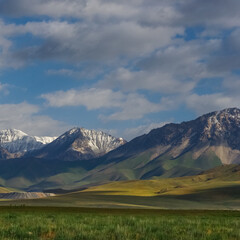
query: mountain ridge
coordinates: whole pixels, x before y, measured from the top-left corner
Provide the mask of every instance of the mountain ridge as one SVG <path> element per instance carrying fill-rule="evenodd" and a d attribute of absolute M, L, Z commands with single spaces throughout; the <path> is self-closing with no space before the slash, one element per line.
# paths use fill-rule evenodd
<path fill-rule="evenodd" d="M 52 142 L 42 148 L 31 153 L 30 154 L 35 157 L 40 158 L 60 158 L 63 160 L 84 160 L 98 157 L 103 155 L 126 143 L 126 141 L 122 138 L 116 138 L 102 131 L 90 130 L 82 128 L 75 127 L 64 133 Z"/>
<path fill-rule="evenodd" d="M 55 137 L 45 137 L 31 136 L 27 134 L 20 130 L 14 129 L 6 129 L 0 131 L 0 145 L 1 147 L 6 149 L 8 152 L 13 153 L 17 153 L 21 152 L 22 153 L 40 148 L 46 144 L 50 143 L 51 142 L 57 138 Z"/>
<path fill-rule="evenodd" d="M 134 139 L 129 142 L 114 152 L 116 152 L 120 150 L 124 153 L 117 155 L 119 156 L 125 154 L 130 157 L 140 149 L 140 151 L 149 149 L 157 146 L 161 143 L 163 147 L 162 152 L 172 151 L 173 158 L 176 158 L 182 155 L 186 152 L 190 150 L 193 146 L 200 143 L 205 145 L 206 143 L 210 146 L 214 146 L 220 144 L 227 146 L 228 144 L 234 150 L 240 150 L 240 109 L 234 108 L 229 108 L 221 111 L 217 111 L 202 115 L 194 120 L 189 121 L 180 123 L 170 123 L 163 126 L 163 127 L 151 130 L 148 134 L 145 134 Z M 179 146 L 181 147 L 178 150 L 174 151 L 174 147 Z M 223 127 L 220 125 L 225 123 L 227 124 Z M 172 148 L 168 145 L 172 142 Z M 233 125 L 232 129 L 229 128 Z M 113 158 L 112 154 L 110 157 Z M 220 118 L 220 122 L 218 121 Z"/>
<path fill-rule="evenodd" d="M 104 156 L 94 160 L 94 165 L 93 170 L 87 173 L 83 180 L 86 182 L 93 182 L 117 180 L 146 179 L 150 179 L 154 176 L 167 177 L 178 177 L 195 174 L 200 172 L 223 164 L 240 164 L 240 110 L 236 108 L 231 108 L 209 113 L 187 122 L 183 122 L 179 124 L 173 123 L 167 124 L 160 128 L 151 130 L 149 133 L 138 137 L 114 150 Z"/>
<path fill-rule="evenodd" d="M 88 151 L 91 144 L 88 138 L 91 136 L 90 132 L 84 136 L 82 128 L 75 128 L 70 130 L 43 148 L 21 158 L 2 162 L 0 170 L 0 182 L 3 186 L 18 187 L 29 190 L 40 191 L 44 189 L 57 188 L 70 189 L 98 185 L 112 181 L 131 180 L 139 179 L 141 180 L 157 178 L 169 178 L 187 176 L 198 174 L 203 171 L 222 165 L 229 164 L 240 164 L 240 110 L 236 108 L 229 108 L 221 111 L 217 111 L 203 115 L 191 121 L 179 123 L 171 123 L 159 128 L 151 130 L 148 134 L 145 134 L 134 139 L 101 156 L 98 152 L 92 154 L 92 148 Z M 96 144 L 98 138 L 94 138 Z M 79 152 L 74 149 L 80 150 Z"/>

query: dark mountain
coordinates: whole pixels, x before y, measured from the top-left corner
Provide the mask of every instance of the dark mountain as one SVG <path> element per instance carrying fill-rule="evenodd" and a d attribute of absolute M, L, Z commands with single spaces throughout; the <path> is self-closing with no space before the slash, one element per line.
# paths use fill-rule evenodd
<path fill-rule="evenodd" d="M 222 111 L 209 113 L 200 117 L 195 120 L 181 123 L 182 124 L 168 124 L 158 129 L 154 129 L 148 134 L 143 135 L 134 139 L 128 143 L 105 156 L 105 161 L 131 157 L 150 149 L 154 150 L 154 154 L 153 159 L 158 157 L 164 154 L 168 154 L 172 159 L 176 159 L 191 151 L 195 159 L 197 159 L 203 154 L 210 151 L 213 151 L 223 164 L 240 163 L 240 110 L 236 108 L 232 108 L 230 109 L 226 109 Z"/>
<path fill-rule="evenodd" d="M 4 160 L 14 158 L 15 155 L 7 151 L 5 148 L 1 147 L 0 148 L 0 160 Z"/>
<path fill-rule="evenodd" d="M 203 170 L 206 170 L 219 165 L 226 164 L 240 164 L 240 110 L 236 108 L 232 108 L 214 112 L 202 116 L 192 121 L 184 122 L 180 124 L 168 124 L 160 128 L 153 130 L 149 133 L 136 138 L 122 146 L 100 158 L 95 160 L 95 167 L 93 171 L 89 173 L 83 180 L 92 182 L 102 181 L 104 175 L 104 179 L 113 180 L 142 179 L 148 179 L 155 176 L 168 177 L 174 177 L 195 174 Z"/>

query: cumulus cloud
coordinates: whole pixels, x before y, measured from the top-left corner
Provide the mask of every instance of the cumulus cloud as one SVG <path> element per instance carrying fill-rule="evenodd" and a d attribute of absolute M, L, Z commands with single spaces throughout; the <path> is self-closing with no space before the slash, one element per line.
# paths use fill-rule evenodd
<path fill-rule="evenodd" d="M 146 89 L 159 92 L 163 94 L 180 94 L 190 92 L 196 85 L 200 79 L 217 75 L 208 71 L 207 70 L 207 60 L 209 57 L 209 52 L 214 52 L 219 49 L 221 42 L 218 40 L 212 40 L 206 41 L 194 40 L 189 42 L 176 41 L 176 44 L 160 50 L 149 57 L 143 59 L 137 63 L 133 70 L 124 68 L 120 68 L 114 71 L 105 77 L 105 79 L 99 82 L 97 86 L 120 88 L 126 91 L 128 90 L 132 91 L 142 89 Z"/>
<path fill-rule="evenodd" d="M 97 76 L 103 74 L 104 74 L 105 69 L 100 67 L 102 66 L 96 67 L 98 66 L 94 65 L 89 64 L 89 65 L 82 67 L 84 68 L 76 69 L 63 68 L 59 69 L 50 69 L 46 71 L 46 74 L 49 75 L 54 75 L 65 76 L 71 78 L 80 79 L 93 79 Z"/>
<path fill-rule="evenodd" d="M 240 45 L 239 41 L 240 35 L 240 29 L 236 29 L 233 31 L 227 36 L 220 41 L 220 45 L 218 49 L 214 52 L 214 54 L 209 57 L 208 67 L 208 71 L 222 73 L 222 74 L 232 72 L 230 71 L 239 70 L 240 68 Z"/>
<path fill-rule="evenodd" d="M 176 16 L 173 6 L 165 1 L 159 2 L 151 0 L 147 4 L 143 1 L 130 1 L 82 0 L 52 0 L 48 1 L 44 0 L 23 0 L 21 1 L 9 0 L 7 1 L 0 1 L 0 13 L 16 17 L 23 16 L 50 16 L 50 21 L 29 21 L 25 24 L 9 24 L 4 27 L 9 29 L 11 36 L 14 32 L 14 36 L 30 33 L 37 39 L 39 38 L 43 40 L 24 48 L 14 49 L 13 54 L 13 58 L 24 61 L 30 61 L 38 59 L 45 60 L 51 59 L 77 63 L 89 61 L 100 62 L 104 61 L 112 64 L 114 60 L 126 59 L 139 57 L 149 53 L 169 43 L 176 34 L 183 34 L 184 29 L 180 26 L 168 25 L 167 16 Z M 154 18 L 158 18 L 162 23 L 155 26 L 148 24 L 143 24 L 143 15 L 148 17 L 154 15 Z M 76 17 L 77 21 L 72 21 L 65 17 Z M 2 33 L 5 37 L 7 34 Z"/>
<path fill-rule="evenodd" d="M 130 140 L 141 135 L 149 133 L 152 129 L 154 129 L 159 128 L 167 124 L 169 122 L 162 122 L 158 123 L 150 123 L 145 125 L 141 125 L 137 127 L 133 128 L 128 128 L 124 130 L 123 135 L 127 140 Z"/>
<path fill-rule="evenodd" d="M 72 23 L 57 21 L 49 21 L 51 22 L 29 23 L 21 27 L 26 31 L 37 37 L 44 39 L 43 43 L 39 45 L 35 45 L 21 49 L 15 52 L 15 56 L 19 59 L 26 60 L 40 59 L 45 60 L 49 59 L 80 63 L 83 62 L 92 61 L 96 62 L 101 61 L 107 62 L 126 58 L 134 58 L 137 56 L 142 56 L 152 51 L 156 48 L 162 47 L 170 41 L 172 36 L 181 31 L 179 28 L 173 28 L 159 27 L 156 29 L 141 26 L 133 22 L 110 23 L 99 26 L 98 24 L 90 24 L 87 26 L 83 23 Z"/>
<path fill-rule="evenodd" d="M 121 21 L 135 21 L 148 26 L 171 25 L 199 25 L 227 27 L 233 27 L 240 26 L 240 19 L 239 14 L 240 4 L 238 0 L 213 0 L 209 1 L 191 0 L 174 0 L 170 1 L 164 0 L 159 1 L 155 0 L 143 1 L 145 0 L 134 0 L 128 1 L 124 0 L 120 1 L 98 0 L 13 0 L 2 0 L 0 3 L 0 13 L 5 15 L 17 17 L 24 16 L 46 16 L 54 18 L 58 18 L 65 17 L 81 19 L 92 21 L 105 22 L 110 20 Z"/>
<path fill-rule="evenodd" d="M 201 95 L 193 94 L 187 97 L 186 100 L 186 105 L 195 112 L 199 115 L 214 111 L 223 109 L 231 107 L 240 107 L 240 97 L 238 96 L 233 96 L 222 93 L 216 93 L 214 94 L 207 94 Z"/>
<path fill-rule="evenodd" d="M 165 24 L 173 18 L 175 19 L 177 14 L 174 5 L 178 1 L 174 0 L 170 5 L 169 1 L 163 0 L 161 2 L 154 0 L 149 0 L 147 3 L 142 0 L 135 1 L 135 0 L 128 1 L 124 0 L 120 1 L 96 0 L 21 0 L 21 2 L 17 0 L 2 0 L 0 3 L 0 13 L 16 17 L 25 16 L 47 16 L 55 18 L 66 17 L 81 19 L 86 19 L 89 21 L 96 21 L 123 20 L 137 20 L 143 23 L 154 24 L 158 23 Z"/>
<path fill-rule="evenodd" d="M 5 36 L 30 33 L 34 36 L 44 40 L 25 48 L 14 49 L 13 54 L 10 54 L 11 58 L 21 63 L 27 60 L 31 61 L 36 59 L 47 60 L 51 59 L 65 61 L 73 63 L 79 63 L 88 61 L 99 62 L 107 62 L 113 64 L 114 60 L 119 60 L 124 58 L 128 60 L 138 58 L 150 54 L 154 52 L 162 47 L 171 46 L 173 38 L 178 34 L 183 35 L 186 26 L 204 25 L 206 27 L 211 27 L 213 31 L 216 23 L 221 27 L 239 27 L 239 19 L 238 14 L 240 7 L 239 2 L 235 0 L 225 1 L 201 1 L 196 0 L 166 1 L 149 0 L 147 4 L 145 1 L 138 1 L 76 0 L 21 0 L 23 1 L 14 0 L 0 1 L 0 13 L 12 16 L 48 16 L 52 20 L 46 21 L 30 21 L 25 24 L 16 25 L 12 24 L 2 27 L 1 33 L 5 42 L 5 49 L 9 49 L 9 46 L 13 43 Z M 148 59 L 148 64 L 157 60 L 165 67 L 168 61 L 167 51 L 163 52 L 161 50 L 157 52 L 162 56 Z M 213 60 L 212 68 L 220 67 L 227 64 L 222 57 L 222 64 Z M 182 59 L 178 69 L 182 71 L 186 70 L 188 63 Z M 77 21 L 70 21 L 67 17 L 76 17 Z M 230 60 L 238 65 L 234 56 Z M 182 46 L 182 51 L 187 51 L 186 46 Z M 175 61 L 179 59 L 179 51 Z M 161 61 L 161 57 L 167 59 Z M 198 68 L 196 73 L 200 73 Z M 190 47 L 189 50 L 195 50 Z"/>
<path fill-rule="evenodd" d="M 225 93 L 231 96 L 238 96 L 240 91 L 240 76 L 234 75 L 235 76 L 229 75 L 231 76 L 226 76 L 222 83 L 224 91 L 225 91 Z"/>
<path fill-rule="evenodd" d="M 168 106 L 160 103 L 158 104 L 150 101 L 146 99 L 143 95 L 135 93 L 131 93 L 125 94 L 119 91 L 114 91 L 110 89 L 104 89 L 90 88 L 92 89 L 76 90 L 60 91 L 52 93 L 47 94 L 43 94 L 41 97 L 45 99 L 49 106 L 53 107 L 74 106 L 85 106 L 88 110 L 107 109 L 112 109 L 115 111 L 113 113 L 107 116 L 102 115 L 99 117 L 103 120 L 122 120 L 137 119 L 141 118 L 146 114 L 156 112 L 163 110 Z"/>
<path fill-rule="evenodd" d="M 103 110 L 103 114 L 98 115 L 101 120 L 125 120 L 142 118 L 147 114 L 172 109 L 182 103 L 199 113 L 235 105 L 238 101 L 239 78 L 233 78 L 233 72 L 239 71 L 240 61 L 240 46 L 239 42 L 240 32 L 240 0 L 213 0 L 209 1 L 191 0 L 151 0 L 147 1 L 141 0 L 122 1 L 98 0 L 0 0 L 0 14 L 9 18 L 26 16 L 37 17 L 22 23 L 14 24 L 0 21 L 0 69 L 10 67 L 17 68 L 36 61 L 60 61 L 68 64 L 59 69 L 46 71 L 52 75 L 65 75 L 71 78 L 95 78 L 93 82 L 86 84 L 88 88 L 54 92 L 42 95 L 49 107 L 78 106 L 83 106 L 90 110 Z M 197 93 L 196 87 L 200 80 L 214 77 L 223 79 L 221 91 L 211 94 Z M 38 111 L 27 114 L 29 122 L 38 121 L 42 117 L 42 122 L 47 122 L 47 116 L 40 116 Z M 159 94 L 160 102 L 151 102 L 149 97 L 150 93 Z M 30 36 L 28 44 L 16 44 L 19 35 L 24 39 Z M 2 92 L 5 87 L 0 85 Z"/>
<path fill-rule="evenodd" d="M 4 95 L 8 95 L 9 93 L 9 87 L 11 87 L 7 84 L 3 83 L 0 82 L 0 92 L 4 94 Z"/>
<path fill-rule="evenodd" d="M 27 16 L 44 15 L 53 17 L 70 16 L 76 16 L 76 13 L 81 14 L 82 7 L 85 5 L 85 1 L 77 0 L 20 0 L 22 1 L 14 0 L 10 0 L 4 1 L 4 0 L 0 2 L 1 9 L 0 11 L 3 15 L 4 14 L 16 17 Z"/>
<path fill-rule="evenodd" d="M 213 0 L 209 1 L 193 0 L 183 0 L 179 5 L 179 11 L 182 15 L 181 20 L 181 24 L 192 25 L 197 25 L 214 26 L 220 28 L 225 28 L 240 27 L 240 15 L 239 17 L 240 2 L 237 0 L 227 0 L 229 1 L 221 0 Z"/>
<path fill-rule="evenodd" d="M 8 25 L 4 24 L 4 22 L 0 20 L 0 69 L 2 69 L 8 67 L 12 67 L 14 68 L 20 66 L 19 61 L 12 59 L 11 58 L 10 48 L 12 47 L 12 41 L 8 38 L 13 35 L 16 28 L 15 24 L 10 24 Z"/>
<path fill-rule="evenodd" d="M 47 116 L 39 115 L 40 110 L 38 106 L 34 105 L 24 102 L 17 104 L 0 104 L 0 129 L 15 128 L 24 131 L 29 134 L 34 135 L 43 136 L 41 135 L 52 136 L 57 136 L 70 127 L 65 124 L 55 120 Z"/>

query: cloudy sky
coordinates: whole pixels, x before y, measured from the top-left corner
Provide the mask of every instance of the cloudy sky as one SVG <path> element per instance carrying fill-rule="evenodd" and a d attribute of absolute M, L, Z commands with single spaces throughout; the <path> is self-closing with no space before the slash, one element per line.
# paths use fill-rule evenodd
<path fill-rule="evenodd" d="M 0 0 L 0 129 L 17 128 L 33 135 L 57 135 L 74 126 L 104 130 L 116 136 L 121 136 L 129 139 L 169 122 L 178 122 L 190 120 L 204 113 L 229 107 L 240 107 L 240 0 L 232 0 L 116 0 Z"/>

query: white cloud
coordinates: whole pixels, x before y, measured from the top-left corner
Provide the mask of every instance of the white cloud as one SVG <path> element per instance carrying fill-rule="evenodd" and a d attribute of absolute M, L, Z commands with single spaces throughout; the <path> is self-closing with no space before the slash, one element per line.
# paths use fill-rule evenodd
<path fill-rule="evenodd" d="M 96 65 L 92 65 L 90 64 L 86 66 L 77 70 L 70 69 L 66 68 L 58 69 L 50 69 L 46 71 L 46 74 L 51 75 L 56 75 L 65 76 L 70 78 L 81 79 L 79 80 L 86 79 L 93 79 L 97 76 L 101 74 L 104 74 L 104 68 L 101 68 L 101 66 L 97 67 Z"/>
<path fill-rule="evenodd" d="M 10 0 L 0 2 L 0 13 L 9 14 L 12 16 L 27 16 L 46 15 L 50 17 L 50 21 L 29 21 L 25 24 L 1 24 L 1 35 L 12 44 L 10 37 L 21 35 L 28 33 L 32 34 L 36 39 L 40 37 L 43 41 L 34 42 L 27 47 L 15 48 L 13 52 L 13 57 L 19 61 L 34 60 L 38 59 L 45 60 L 51 59 L 77 63 L 81 62 L 92 61 L 102 63 L 103 61 L 113 65 L 113 61 L 132 58 L 137 58 L 153 52 L 154 50 L 164 46 L 169 43 L 176 34 L 183 34 L 184 28 L 167 24 L 166 19 L 167 16 L 175 17 L 174 9 L 165 2 L 158 3 L 151 1 L 150 6 L 143 1 L 126 1 L 86 0 L 48 0 L 24 0 L 20 1 Z M 150 24 L 143 24 L 143 14 L 149 17 L 154 15 L 154 23 L 157 17 L 162 23 L 153 26 Z M 77 17 L 76 21 L 71 21 L 67 18 L 61 19 L 62 16 Z"/>
<path fill-rule="evenodd" d="M 30 104 L 25 102 L 17 104 L 0 104 L 0 129 L 14 128 L 19 129 L 29 134 L 43 136 L 41 135 L 52 136 L 58 135 L 69 128 L 69 126 L 61 122 L 55 120 L 47 116 L 39 115 L 40 110 L 38 106 Z"/>
<path fill-rule="evenodd" d="M 187 97 L 186 98 L 186 105 L 195 112 L 200 115 L 210 112 L 227 108 L 232 107 L 240 107 L 240 98 L 239 96 L 235 96 L 227 95 L 223 93 L 217 93 L 213 94 L 209 94 L 201 95 L 193 94 Z"/>
<path fill-rule="evenodd" d="M 240 26 L 240 15 L 239 17 L 240 2 L 237 0 L 227 0 L 229 1 L 221 0 L 202 1 L 196 0 L 183 0 L 179 6 L 179 11 L 182 15 L 179 20 L 180 23 L 186 25 L 192 25 L 197 26 L 201 25 L 219 28 L 231 28 Z"/>
<path fill-rule="evenodd" d="M 158 123 L 150 123 L 145 125 L 141 125 L 135 128 L 128 128 L 124 130 L 123 135 L 127 140 L 130 140 L 134 138 L 148 133 L 153 129 L 159 128 L 167 124 L 169 122 L 162 122 Z"/>
<path fill-rule="evenodd" d="M 23 29 L 23 31 L 28 32 L 37 37 L 44 39 L 45 41 L 41 44 L 21 49 L 15 53 L 15 57 L 24 60 L 40 59 L 44 60 L 49 59 L 60 60 L 79 63 L 77 62 L 95 61 L 93 62 L 104 61 L 111 63 L 108 61 L 118 60 L 122 58 L 133 58 L 145 55 L 155 49 L 163 46 L 171 41 L 171 37 L 178 33 L 182 32 L 181 28 L 158 27 L 158 28 L 145 27 L 133 22 L 110 23 L 101 25 L 95 23 L 87 25 L 84 23 L 79 22 L 75 23 L 69 23 L 65 21 L 50 21 L 48 22 L 31 22 L 18 27 Z"/>
<path fill-rule="evenodd" d="M 108 89 L 100 89 L 90 88 L 92 89 L 80 90 L 76 90 L 60 91 L 52 93 L 47 94 L 43 94 L 41 97 L 47 100 L 49 106 L 53 107 L 74 106 L 85 106 L 89 110 L 95 110 L 101 108 L 108 108 L 119 107 L 121 106 L 121 102 L 124 101 L 124 95 L 119 92 L 113 92 L 112 90 Z"/>
<path fill-rule="evenodd" d="M 194 89 L 199 80 L 205 77 L 214 77 L 216 74 L 207 71 L 207 60 L 210 53 L 216 51 L 219 47 L 221 43 L 219 40 L 199 41 L 200 40 L 189 41 L 188 43 L 176 40 L 175 44 L 158 51 L 154 54 L 142 60 L 135 65 L 138 70 L 131 70 L 124 68 L 119 68 L 106 76 L 104 80 L 100 81 L 96 86 L 105 87 L 110 87 L 123 89 L 125 91 L 132 91 L 141 89 L 145 89 L 162 93 L 163 94 L 174 94 L 178 93 L 180 94 L 187 93 Z"/>
<path fill-rule="evenodd" d="M 107 116 L 101 115 L 100 118 L 104 120 L 120 120 L 137 119 L 141 118 L 146 114 L 160 111 L 165 109 L 166 107 L 159 103 L 159 104 L 148 101 L 144 96 L 136 93 L 125 94 L 119 91 L 113 91 L 109 89 L 104 89 L 90 88 L 92 89 L 77 90 L 59 91 L 54 93 L 44 94 L 41 97 L 47 101 L 48 105 L 52 107 L 75 106 L 85 106 L 88 110 L 107 109 L 111 109 L 115 112 Z"/>
<path fill-rule="evenodd" d="M 47 74 L 59 74 L 82 79 L 93 78 L 99 74 L 101 79 L 97 84 L 87 83 L 89 89 L 79 90 L 60 91 L 41 95 L 52 107 L 75 106 L 84 106 L 89 110 L 96 110 L 103 109 L 104 113 L 98 117 L 104 120 L 122 120 L 143 118 L 144 115 L 172 109 L 182 103 L 199 113 L 232 106 L 238 105 L 239 80 L 230 76 L 234 70 L 239 70 L 240 62 L 240 46 L 239 42 L 240 34 L 240 1 L 234 0 L 213 0 L 209 1 L 189 0 L 151 0 L 147 1 L 141 0 L 120 1 L 100 0 L 4 0 L 0 2 L 0 15 L 5 16 L 42 16 L 22 24 L 11 24 L 0 21 L 0 69 L 11 67 L 16 68 L 20 67 L 27 63 L 32 63 L 36 60 L 47 61 L 62 61 L 72 64 L 72 71 L 65 66 L 58 70 L 49 70 Z M 220 93 L 198 95 L 195 88 L 202 78 L 218 77 L 225 78 Z M 38 111 L 25 114 L 30 126 L 36 121 L 42 129 L 48 123 L 54 125 L 55 121 L 44 116 L 40 116 Z M 16 44 L 19 36 L 26 37 L 31 36 L 28 46 Z M 160 102 L 156 103 L 149 100 L 145 90 L 149 93 L 159 94 Z M 7 90 L 6 86 L 0 85 L 1 94 Z M 202 32 L 194 26 L 203 27 Z M 187 27 L 194 32 L 188 34 Z M 198 40 L 190 40 L 192 36 Z"/>
<path fill-rule="evenodd" d="M 222 84 L 223 86 L 223 90 L 224 88 L 225 93 L 233 97 L 234 96 L 239 96 L 240 88 L 240 76 L 234 75 L 235 76 L 231 75 L 229 75 L 225 77 Z"/>
<path fill-rule="evenodd" d="M 98 0 L 26 0 L 20 0 L 22 1 L 14 0 L 3 0 L 1 4 L 0 13 L 16 17 L 23 16 L 47 16 L 55 18 L 66 17 L 82 19 L 90 21 L 100 21 L 100 22 L 112 20 L 135 20 L 147 24 L 166 24 L 173 19 L 177 19 L 178 14 L 173 4 L 177 1 L 172 1 L 172 4 L 165 0 L 159 1 L 149 0 L 147 4 L 144 0 L 134 0 L 128 1 L 124 0 L 120 1 Z"/>
<path fill-rule="evenodd" d="M 147 2 L 143 0 L 124 0 L 120 1 L 98 0 L 13 0 L 2 0 L 0 4 L 0 13 L 3 14 L 16 17 L 23 16 L 48 16 L 54 18 L 68 17 L 88 21 L 108 22 L 109 21 L 135 21 L 147 26 L 172 25 L 201 25 L 221 27 L 233 27 L 240 26 L 240 19 L 239 14 L 240 4 L 238 0 L 213 0 L 209 1 L 189 0 L 173 0 L 169 1 L 165 0 L 148 0 Z"/>
<path fill-rule="evenodd" d="M 240 29 L 238 28 L 237 28 L 228 35 L 221 39 L 219 48 L 213 54 L 209 56 L 209 60 L 207 64 L 208 68 L 208 71 L 214 72 L 220 74 L 228 74 L 232 72 L 232 71 L 239 70 L 240 68 L 240 45 L 239 41 L 240 35 Z"/>
<path fill-rule="evenodd" d="M 4 94 L 4 95 L 8 95 L 9 93 L 9 87 L 11 87 L 7 84 L 3 83 L 0 82 L 0 92 Z"/>

